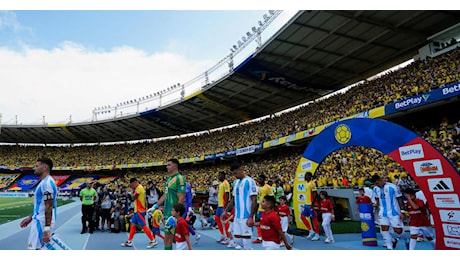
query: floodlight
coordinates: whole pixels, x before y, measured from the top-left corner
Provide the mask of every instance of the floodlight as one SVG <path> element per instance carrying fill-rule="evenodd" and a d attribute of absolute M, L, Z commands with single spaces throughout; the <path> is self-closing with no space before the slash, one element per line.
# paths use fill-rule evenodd
<path fill-rule="evenodd" d="M 262 27 L 263 25 L 264 24 L 260 21 L 258 21 L 259 26 Z"/>
<path fill-rule="evenodd" d="M 248 33 L 246 34 L 248 38 L 251 37 L 251 33 L 250 32 L 246 32 Z"/>
<path fill-rule="evenodd" d="M 269 12 L 272 16 L 275 12 L 274 10 L 269 10 Z"/>
<path fill-rule="evenodd" d="M 238 47 L 235 45 L 233 45 L 233 47 L 236 51 Z"/>
<path fill-rule="evenodd" d="M 265 14 L 263 16 L 264 21 L 267 21 L 268 20 L 268 16 L 269 15 Z"/>
<path fill-rule="evenodd" d="M 252 29 L 253 33 L 256 33 L 257 32 L 257 28 L 253 26 Z"/>
<path fill-rule="evenodd" d="M 238 47 L 241 47 L 243 44 L 239 39 L 238 43 Z"/>

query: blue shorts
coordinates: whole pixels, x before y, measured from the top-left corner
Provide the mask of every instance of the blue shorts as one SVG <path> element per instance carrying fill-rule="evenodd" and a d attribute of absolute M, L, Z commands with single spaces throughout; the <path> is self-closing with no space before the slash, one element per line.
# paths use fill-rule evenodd
<path fill-rule="evenodd" d="M 144 212 L 140 213 L 136 212 L 133 215 L 132 220 L 131 218 L 131 223 L 141 226 L 144 226 L 146 224 L 145 217 L 146 213 Z"/>
<path fill-rule="evenodd" d="M 313 208 L 309 207 L 311 206 L 306 204 L 303 206 L 303 210 L 301 214 L 302 215 L 306 217 L 316 218 L 317 217 L 316 212 Z"/>
<path fill-rule="evenodd" d="M 160 234 L 160 228 L 158 227 L 152 227 L 151 231 L 152 231 L 153 234 Z"/>
<path fill-rule="evenodd" d="M 222 215 L 223 211 L 223 207 L 218 207 L 216 211 L 216 214 L 215 215 L 220 217 Z"/>

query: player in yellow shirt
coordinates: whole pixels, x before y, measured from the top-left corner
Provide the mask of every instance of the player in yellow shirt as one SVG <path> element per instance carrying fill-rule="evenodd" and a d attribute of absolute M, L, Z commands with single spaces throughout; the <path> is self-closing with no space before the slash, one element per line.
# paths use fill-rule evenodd
<path fill-rule="evenodd" d="M 225 208 L 227 207 L 230 200 L 230 185 L 226 179 L 225 171 L 220 171 L 218 175 L 218 179 L 220 182 L 217 195 L 218 205 L 215 216 L 214 217 L 218 227 L 220 234 L 221 232 L 221 238 L 217 241 L 227 245 L 229 240 L 229 236 L 228 229 L 230 224 L 227 222 L 224 226 L 222 222 L 226 219 L 221 219 L 221 215 L 223 214 Z M 225 229 L 225 235 L 223 234 Z"/>
<path fill-rule="evenodd" d="M 274 195 L 271 188 L 268 184 L 265 183 L 266 179 L 266 175 L 262 174 L 258 176 L 258 186 L 259 184 L 258 191 L 258 202 L 259 204 L 258 211 L 255 222 L 259 222 L 263 211 L 265 210 L 262 207 L 262 202 L 265 196 L 269 195 L 270 196 L 274 196 Z M 258 238 L 257 239 L 252 242 L 254 243 L 262 243 L 262 237 L 261 228 L 257 227 L 258 234 Z"/>
<path fill-rule="evenodd" d="M 131 220 L 132 225 L 131 225 L 129 237 L 127 241 L 121 245 L 125 247 L 132 247 L 133 245 L 132 240 L 136 232 L 136 226 L 140 226 L 150 240 L 150 242 L 147 246 L 147 248 L 151 248 L 155 247 L 158 243 L 155 239 L 152 233 L 148 227 L 145 219 L 146 213 L 145 189 L 139 184 L 136 178 L 131 178 L 130 181 L 129 187 L 133 190 L 134 194 L 132 197 L 134 206 L 134 212 L 133 216 Z"/>
<path fill-rule="evenodd" d="M 306 190 L 306 203 L 302 206 L 303 208 L 301 215 L 301 219 L 307 228 L 309 232 L 307 239 L 311 239 L 312 241 L 316 241 L 320 239 L 319 232 L 319 223 L 317 218 L 317 214 L 314 208 L 318 206 L 319 202 L 317 200 L 317 196 L 318 196 L 316 187 L 312 181 L 313 175 L 311 172 L 306 172 L 304 177 L 306 182 L 305 188 Z M 311 221 L 313 222 L 314 230 L 312 229 Z"/>

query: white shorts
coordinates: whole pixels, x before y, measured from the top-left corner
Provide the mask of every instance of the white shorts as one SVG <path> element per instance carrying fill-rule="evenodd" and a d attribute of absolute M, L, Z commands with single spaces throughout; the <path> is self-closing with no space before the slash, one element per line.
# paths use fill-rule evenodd
<path fill-rule="evenodd" d="M 282 230 L 283 232 L 287 232 L 289 224 L 289 220 L 287 216 L 285 217 L 280 217 Z"/>
<path fill-rule="evenodd" d="M 247 223 L 247 219 L 235 219 L 233 223 L 233 235 L 246 236 L 252 237 L 252 228 L 247 226 L 246 221 Z"/>
<path fill-rule="evenodd" d="M 262 241 L 262 247 L 263 247 L 267 250 L 279 250 L 280 248 L 280 244 L 278 244 L 272 241 Z"/>
<path fill-rule="evenodd" d="M 179 250 L 188 250 L 187 242 L 185 241 L 183 242 L 176 242 L 175 245 L 176 243 L 176 248 L 174 249 Z"/>
<path fill-rule="evenodd" d="M 413 235 L 418 235 L 422 233 L 423 233 L 424 236 L 428 238 L 429 237 L 434 238 L 434 236 L 433 231 L 431 227 L 420 227 L 410 226 L 410 234 Z"/>
<path fill-rule="evenodd" d="M 30 230 L 28 242 L 28 249 L 34 250 L 42 248 L 42 241 L 43 231 L 45 224 L 43 220 L 43 222 L 32 219 L 31 223 L 30 224 Z M 53 228 L 54 226 L 52 223 L 51 228 L 51 233 L 53 232 Z"/>
<path fill-rule="evenodd" d="M 404 226 L 404 225 L 399 215 L 398 216 L 384 217 L 379 215 L 379 223 L 382 227 L 382 225 L 386 226 L 390 226 L 394 228 L 403 228 Z"/>
<path fill-rule="evenodd" d="M 229 225 L 228 232 L 233 234 L 233 222 L 229 222 Z"/>

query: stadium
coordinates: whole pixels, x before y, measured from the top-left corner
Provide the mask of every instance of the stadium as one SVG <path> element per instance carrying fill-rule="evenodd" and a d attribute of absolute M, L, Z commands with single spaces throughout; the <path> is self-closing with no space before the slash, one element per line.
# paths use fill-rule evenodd
<path fill-rule="evenodd" d="M 384 237 L 377 231 L 374 246 L 365 245 L 363 220 L 355 204 L 359 188 L 370 187 L 373 175 L 380 175 L 403 190 L 409 188 L 423 191 L 431 214 L 436 243 L 434 249 L 460 249 L 460 204 L 458 197 L 460 186 L 460 36 L 460 11 L 299 11 L 284 26 L 265 42 L 256 41 L 259 34 L 282 11 L 269 11 L 262 22 L 233 47 L 230 54 L 200 77 L 133 101 L 94 109 L 93 121 L 34 125 L 2 124 L 0 134 L 0 250 L 21 250 L 27 248 L 28 229 L 19 229 L 19 222 L 32 211 L 32 197 L 40 179 L 33 174 L 36 158 L 47 156 L 54 161 L 52 176 L 58 186 L 60 198 L 55 233 L 75 250 L 121 250 L 144 249 L 148 241 L 144 234 L 136 234 L 134 247 L 119 247 L 127 237 L 127 229 L 116 232 L 110 226 L 105 233 L 99 223 L 94 232 L 81 234 L 81 203 L 77 196 L 89 181 L 100 193 L 105 187 L 116 195 L 121 187 L 128 187 L 130 178 L 136 178 L 144 188 L 151 182 L 163 193 L 167 179 L 166 164 L 171 157 L 179 160 L 181 173 L 194 190 L 193 206 L 198 220 L 194 226 L 201 239 L 192 245 L 195 250 L 236 250 L 216 241 L 221 235 L 214 225 L 201 225 L 200 207 L 209 200 L 209 192 L 221 171 L 227 172 L 227 179 L 230 184 L 236 180 L 229 170 L 234 160 L 241 162 L 246 173 L 255 180 L 261 175 L 267 176 L 267 181 L 274 189 L 280 186 L 293 212 L 288 232 L 296 237 L 292 248 L 302 250 L 384 250 Z M 327 191 L 334 207 L 335 219 L 331 224 L 335 239 L 334 243 L 325 243 L 324 229 L 320 227 L 320 241 L 312 241 L 300 216 L 305 194 L 305 172 L 313 172 L 313 181 L 318 191 Z M 432 245 L 421 236 L 416 245 L 416 250 L 433 250 Z M 257 48 L 248 55 L 241 51 L 252 41 L 257 42 Z M 207 76 L 218 70 L 225 71 L 224 75 L 211 81 Z M 198 86 L 198 90 L 186 95 L 184 89 Z M 393 249 L 406 250 L 404 243 L 397 243 Z M 162 250 L 162 239 L 157 239 L 161 245 L 148 250 Z M 254 249 L 264 249 L 260 244 L 253 244 Z M 380 230 L 379 222 L 370 224 Z M 409 233 L 409 226 L 404 226 L 404 233 Z M 258 239 L 254 229 L 252 239 Z"/>

